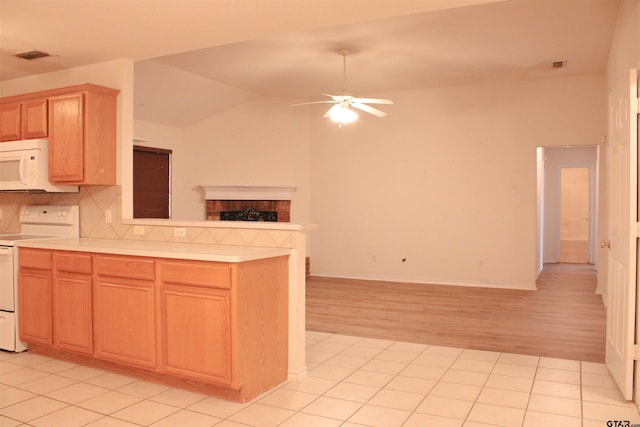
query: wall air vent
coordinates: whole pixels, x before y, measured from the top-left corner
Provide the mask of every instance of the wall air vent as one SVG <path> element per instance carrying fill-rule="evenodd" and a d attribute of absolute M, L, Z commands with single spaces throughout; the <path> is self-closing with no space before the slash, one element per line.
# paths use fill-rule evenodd
<path fill-rule="evenodd" d="M 51 56 L 47 53 L 42 51 L 36 50 L 33 50 L 29 51 L 16 54 L 14 55 L 18 58 L 28 60 L 33 60 L 41 58 Z"/>
<path fill-rule="evenodd" d="M 556 61 L 552 62 L 552 68 L 555 69 L 560 69 L 566 67 L 567 63 L 566 61 Z"/>

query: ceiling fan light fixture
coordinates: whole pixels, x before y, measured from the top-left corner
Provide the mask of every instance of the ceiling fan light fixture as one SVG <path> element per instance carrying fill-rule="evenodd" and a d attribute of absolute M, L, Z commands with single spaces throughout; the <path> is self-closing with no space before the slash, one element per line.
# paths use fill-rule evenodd
<path fill-rule="evenodd" d="M 355 122 L 358 118 L 358 114 L 347 106 L 341 106 L 340 108 L 336 108 L 331 111 L 329 118 L 333 121 L 340 124 L 347 124 Z"/>

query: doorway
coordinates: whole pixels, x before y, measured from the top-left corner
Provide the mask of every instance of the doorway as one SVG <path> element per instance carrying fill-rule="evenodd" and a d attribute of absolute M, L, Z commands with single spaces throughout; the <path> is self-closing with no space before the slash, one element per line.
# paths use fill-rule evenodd
<path fill-rule="evenodd" d="M 578 263 L 585 264 L 589 262 L 590 226 L 590 168 L 564 168 L 560 169 L 560 251 L 559 262 L 564 263 Z"/>
<path fill-rule="evenodd" d="M 562 262 L 571 263 L 585 263 L 597 266 L 598 217 L 599 191 L 599 163 L 600 159 L 598 146 L 582 146 L 564 147 L 540 147 L 537 157 L 538 167 L 538 244 L 541 249 L 538 255 L 538 275 L 545 264 Z M 584 257 L 584 248 L 586 244 L 586 261 Z"/>

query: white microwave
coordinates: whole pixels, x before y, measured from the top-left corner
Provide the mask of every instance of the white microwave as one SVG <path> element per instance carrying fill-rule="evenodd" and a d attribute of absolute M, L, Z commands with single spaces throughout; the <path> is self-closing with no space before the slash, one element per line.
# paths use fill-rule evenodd
<path fill-rule="evenodd" d="M 31 139 L 18 141 L 0 142 L 0 191 L 22 191 L 45 192 L 78 192 L 78 186 L 64 186 L 52 185 L 49 179 L 48 139 Z"/>

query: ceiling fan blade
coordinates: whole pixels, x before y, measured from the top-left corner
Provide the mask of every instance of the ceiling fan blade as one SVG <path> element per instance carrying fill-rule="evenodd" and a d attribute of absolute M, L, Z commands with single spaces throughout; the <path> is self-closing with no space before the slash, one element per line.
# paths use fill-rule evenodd
<path fill-rule="evenodd" d="M 335 103 L 335 101 L 331 101 L 327 100 L 325 101 L 317 101 L 298 103 L 288 105 L 291 106 L 297 106 L 314 104 L 331 103 Z"/>
<path fill-rule="evenodd" d="M 352 102 L 350 105 L 361 110 L 376 116 L 378 117 L 382 117 L 386 116 L 386 113 L 382 111 L 362 103 L 358 102 Z"/>
<path fill-rule="evenodd" d="M 353 100 L 356 102 L 368 104 L 393 104 L 393 101 L 388 99 L 384 99 L 366 98 L 354 98 Z"/>
<path fill-rule="evenodd" d="M 336 110 L 343 107 L 338 103 L 331 107 L 323 116 L 323 118 L 327 118 L 328 117 Z"/>

